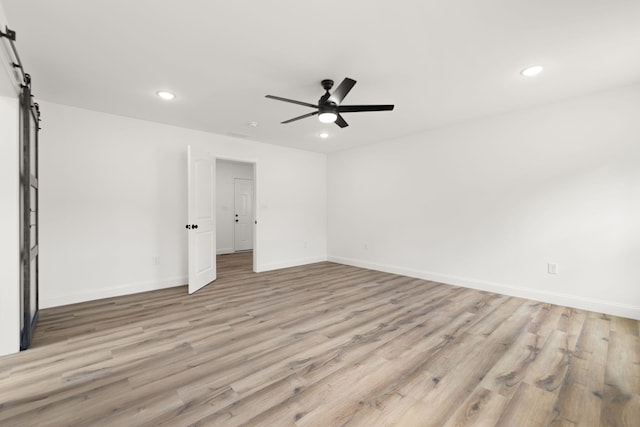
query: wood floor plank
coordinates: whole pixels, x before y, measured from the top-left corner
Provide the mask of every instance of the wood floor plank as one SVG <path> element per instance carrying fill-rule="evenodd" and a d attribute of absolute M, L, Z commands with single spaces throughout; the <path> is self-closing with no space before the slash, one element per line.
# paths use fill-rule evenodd
<path fill-rule="evenodd" d="M 356 426 L 636 426 L 640 416 L 640 325 L 638 321 L 326 262 L 257 274 L 251 271 L 251 253 L 218 256 L 218 280 L 190 296 L 184 286 L 42 310 L 31 350 L 0 358 L 0 426 L 81 426 L 85 425 L 144 426 Z"/>
<path fill-rule="evenodd" d="M 481 382 L 479 387 L 491 390 L 507 398 L 511 398 L 517 389 L 527 373 L 531 365 L 537 358 L 540 351 L 540 336 L 526 332 L 518 336 L 516 340 L 503 356 L 499 359 L 485 376 Z"/>
<path fill-rule="evenodd" d="M 199 420 L 195 425 L 198 426 L 233 425 L 241 425 L 245 424 L 251 420 L 258 425 L 262 422 L 260 417 L 263 413 L 267 413 L 269 409 L 293 398 L 305 384 L 305 381 L 296 374 L 292 374 L 287 377 L 278 380 L 261 389 L 254 393 L 250 393 L 238 400 L 214 413 L 207 416 Z"/>
<path fill-rule="evenodd" d="M 567 334 L 556 329 L 547 339 L 535 360 L 531 363 L 523 380 L 529 384 L 554 393 L 558 392 L 564 381 L 566 372 L 569 366 L 572 354 L 568 349 L 569 344 Z"/>
<path fill-rule="evenodd" d="M 445 423 L 444 427 L 482 426 L 487 425 L 494 425 L 498 421 L 502 414 L 507 401 L 505 397 L 500 394 L 478 386 L 474 392 L 453 414 Z"/>
<path fill-rule="evenodd" d="M 608 361 L 613 363 L 607 363 L 605 373 L 605 384 L 602 402 L 601 420 L 602 424 L 609 425 L 628 426 L 637 425 L 640 419 L 640 338 L 637 334 L 637 327 L 631 327 L 630 322 L 619 321 L 615 330 L 610 333 L 608 351 Z M 623 323 L 626 327 L 620 327 Z"/>
<path fill-rule="evenodd" d="M 416 406 L 412 416 L 419 416 L 419 411 L 429 407 L 428 417 L 434 425 L 442 425 L 470 396 L 493 366 L 504 354 L 512 343 L 516 341 L 517 336 L 525 331 L 531 320 L 531 312 L 525 308 L 517 310 L 510 316 L 508 321 L 504 322 L 492 331 L 481 344 L 475 346 L 458 365 L 455 369 L 438 379 L 436 386 L 421 399 L 428 406 Z M 428 416 L 424 413 L 423 418 Z"/>
<path fill-rule="evenodd" d="M 522 381 L 514 395 L 505 406 L 503 411 L 495 426 L 502 427 L 540 427 L 548 425 L 552 420 L 554 416 L 554 409 L 553 404 L 557 397 L 550 392 Z M 590 420 L 590 422 L 595 422 L 595 420 Z"/>
<path fill-rule="evenodd" d="M 557 325 L 557 330 L 567 333 L 568 343 L 568 347 L 570 351 L 574 351 L 585 321 L 587 313 L 585 311 L 567 307 L 563 307 L 561 316 Z"/>
<path fill-rule="evenodd" d="M 586 387 L 577 383 L 567 383 L 560 392 L 556 403 L 554 406 L 554 412 L 553 419 L 550 425 L 554 427 L 597 425 L 601 417 L 602 398 L 592 392 Z"/>

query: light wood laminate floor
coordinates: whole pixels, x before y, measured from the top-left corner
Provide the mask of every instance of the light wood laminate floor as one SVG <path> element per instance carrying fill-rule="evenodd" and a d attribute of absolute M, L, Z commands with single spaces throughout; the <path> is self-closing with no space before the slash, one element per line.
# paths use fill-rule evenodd
<path fill-rule="evenodd" d="M 640 426 L 640 341 L 637 321 L 330 263 L 323 263 L 258 274 L 251 273 L 251 253 L 219 256 L 219 280 L 191 296 L 181 287 L 42 310 L 32 350 L 0 358 L 0 426 L 74 426 L 97 425 L 132 426 L 329 426 Z"/>

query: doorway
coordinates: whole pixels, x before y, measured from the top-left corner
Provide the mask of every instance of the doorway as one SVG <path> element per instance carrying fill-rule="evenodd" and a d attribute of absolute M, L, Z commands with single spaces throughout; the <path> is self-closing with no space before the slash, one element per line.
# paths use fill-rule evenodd
<path fill-rule="evenodd" d="M 225 260 L 227 255 L 243 252 L 245 256 L 233 258 L 247 264 L 245 267 L 255 270 L 256 261 L 255 238 L 254 234 L 256 221 L 255 208 L 255 176 L 255 164 L 238 160 L 216 158 L 216 252 L 219 262 Z"/>
<path fill-rule="evenodd" d="M 245 255 L 234 259 L 247 260 L 244 268 L 257 273 L 257 212 L 256 208 L 257 194 L 255 183 L 257 174 L 257 164 L 240 160 L 216 157 L 207 148 L 187 146 L 187 190 L 188 207 L 186 228 L 188 233 L 188 291 L 190 295 L 218 279 L 217 265 L 224 254 Z M 244 238 L 239 239 L 243 245 L 242 250 L 236 251 L 234 232 L 237 219 L 239 224 L 241 215 L 244 219 Z M 251 182 L 252 186 L 240 185 L 238 194 L 241 200 L 236 209 L 235 184 L 236 178 Z"/>

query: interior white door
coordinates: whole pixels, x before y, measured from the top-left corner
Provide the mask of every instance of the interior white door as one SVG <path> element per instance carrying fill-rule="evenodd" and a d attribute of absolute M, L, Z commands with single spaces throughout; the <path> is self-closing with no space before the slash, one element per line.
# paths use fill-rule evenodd
<path fill-rule="evenodd" d="M 235 251 L 248 250 L 253 249 L 253 184 L 253 180 L 234 178 L 234 185 L 234 247 Z"/>
<path fill-rule="evenodd" d="M 210 153 L 189 146 L 187 150 L 188 158 L 188 222 L 187 226 L 188 238 L 188 290 L 190 295 L 216 279 L 216 257 L 215 214 L 214 204 L 215 200 L 215 160 Z"/>

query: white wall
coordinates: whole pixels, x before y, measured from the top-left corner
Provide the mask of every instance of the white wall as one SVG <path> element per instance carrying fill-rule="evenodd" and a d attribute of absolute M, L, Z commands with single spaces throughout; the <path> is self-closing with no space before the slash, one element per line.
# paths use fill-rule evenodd
<path fill-rule="evenodd" d="M 329 260 L 513 295 L 640 319 L 640 86 L 632 86 L 534 109 L 467 123 L 357 149 L 328 155 L 328 200 Z M 546 263 L 558 263 L 559 275 L 548 275 Z"/>
<path fill-rule="evenodd" d="M 19 267 L 20 263 L 19 188 L 19 148 L 18 131 L 19 126 L 18 99 L 0 96 L 0 311 L 1 315 L 0 328 L 0 355 L 10 354 L 19 350 L 20 342 L 20 294 Z"/>
<path fill-rule="evenodd" d="M 18 351 L 20 344 L 20 291 L 19 270 L 20 254 L 19 217 L 20 213 L 19 200 L 19 114 L 18 87 L 13 70 L 10 64 L 13 60 L 7 46 L 6 39 L 1 39 L 0 44 L 0 314 L 0 355 L 10 354 Z M 4 11 L 0 3 L 0 27 L 3 33 L 8 25 Z"/>
<path fill-rule="evenodd" d="M 41 102 L 41 109 L 47 118 L 41 134 L 41 159 L 40 176 L 41 200 L 40 289 L 41 307 L 45 307 L 184 284 L 187 276 L 186 195 L 186 148 L 188 144 L 208 147 L 214 155 L 256 163 L 258 201 L 257 206 L 257 266 L 259 271 L 326 260 L 326 159 L 325 155 L 185 129 L 49 103 Z M 153 257 L 159 257 L 159 265 L 153 265 Z"/>
<path fill-rule="evenodd" d="M 234 192 L 234 180 L 237 178 L 253 180 L 254 178 L 253 164 L 224 160 L 217 160 L 216 165 L 216 239 L 217 245 L 216 249 L 218 254 L 229 253 L 234 252 L 234 226 L 235 222 L 234 211 L 235 196 Z"/>

